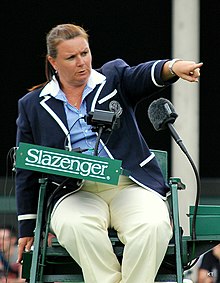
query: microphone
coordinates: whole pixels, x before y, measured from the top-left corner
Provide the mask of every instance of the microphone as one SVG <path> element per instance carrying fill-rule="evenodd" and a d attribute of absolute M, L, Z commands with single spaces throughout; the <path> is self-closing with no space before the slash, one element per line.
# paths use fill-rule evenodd
<path fill-rule="evenodd" d="M 148 109 L 148 116 L 153 126 L 157 131 L 166 129 L 167 127 L 170 131 L 172 136 L 177 143 L 185 154 L 189 161 L 194 171 L 196 177 L 197 185 L 197 191 L 194 211 L 192 223 L 192 239 L 195 240 L 196 238 L 196 218 L 198 207 L 200 196 L 201 188 L 201 184 L 199 174 L 197 169 L 191 157 L 183 143 L 182 139 L 180 137 L 174 127 L 173 124 L 178 116 L 176 112 L 175 111 L 173 104 L 168 100 L 164 98 L 160 98 L 158 99 L 153 101 L 150 105 Z"/>
<path fill-rule="evenodd" d="M 168 128 L 170 131 L 172 136 L 176 142 L 187 155 L 188 153 L 186 148 L 184 145 L 182 140 L 177 132 L 174 127 L 173 124 L 178 116 L 172 103 L 168 100 L 164 98 L 160 98 L 158 99 L 153 101 L 150 105 L 148 109 L 148 117 L 156 131 L 164 130 Z"/>
<path fill-rule="evenodd" d="M 153 101 L 150 105 L 148 111 L 148 115 L 150 120 L 154 127 L 157 131 L 166 129 L 167 125 L 167 123 L 174 123 L 176 119 L 178 116 L 176 112 L 175 111 L 174 107 L 170 101 L 164 98 L 160 98 L 158 99 Z"/>

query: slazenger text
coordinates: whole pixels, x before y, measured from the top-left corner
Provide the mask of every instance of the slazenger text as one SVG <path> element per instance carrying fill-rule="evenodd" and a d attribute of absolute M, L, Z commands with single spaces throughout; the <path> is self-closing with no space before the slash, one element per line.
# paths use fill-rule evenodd
<path fill-rule="evenodd" d="M 26 163 L 33 164 L 36 166 L 42 166 L 50 168 L 58 168 L 67 171 L 79 174 L 83 176 L 87 176 L 91 175 L 100 176 L 100 177 L 105 175 L 105 171 L 108 167 L 108 163 L 103 161 L 104 162 L 98 162 L 94 161 L 86 160 L 86 158 L 80 158 L 72 157 L 54 153 L 55 152 L 50 152 L 42 150 L 34 149 L 29 149 L 27 153 L 28 155 L 25 159 Z"/>

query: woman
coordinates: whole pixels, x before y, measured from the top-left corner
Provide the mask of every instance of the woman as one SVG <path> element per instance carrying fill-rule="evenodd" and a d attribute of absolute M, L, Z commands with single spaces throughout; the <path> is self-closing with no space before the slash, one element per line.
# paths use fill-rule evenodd
<path fill-rule="evenodd" d="M 85 282 L 89 283 L 142 282 L 153 282 L 166 251 L 170 239 L 172 235 L 168 211 L 164 200 L 169 189 L 166 184 L 154 156 L 150 151 L 138 128 L 134 111 L 137 103 L 143 99 L 161 90 L 175 81 L 180 77 L 190 82 L 197 82 L 202 64 L 178 59 L 151 61 L 131 67 L 121 59 L 114 60 L 105 64 L 98 70 L 92 69 L 92 58 L 87 34 L 83 28 L 70 24 L 63 24 L 53 28 L 47 35 L 47 52 L 46 65 L 47 83 L 33 89 L 19 101 L 19 115 L 17 121 L 18 130 L 17 135 L 17 143 L 23 142 L 70 150 L 79 149 L 85 154 L 94 154 L 96 139 L 96 134 L 82 117 L 95 110 L 114 111 L 116 116 L 120 121 L 117 127 L 110 132 L 104 131 L 101 136 L 101 142 L 98 149 L 99 156 L 122 160 L 122 167 L 129 172 L 129 177 L 121 176 L 118 186 L 110 185 L 88 181 L 81 183 L 72 178 L 56 199 L 51 219 L 51 229 L 62 245 L 82 268 Z M 21 262 L 23 249 L 30 250 L 34 239 L 33 234 L 36 216 L 36 200 L 38 196 L 38 179 L 40 175 L 35 172 L 17 169 L 16 181 L 18 216 L 20 230 L 19 235 L 19 250 L 18 261 Z M 125 245 L 122 265 L 120 265 L 113 251 L 107 232 L 108 227 L 113 227 L 118 233 L 119 238 Z M 49 176 L 52 185 L 61 183 L 57 176 Z"/>

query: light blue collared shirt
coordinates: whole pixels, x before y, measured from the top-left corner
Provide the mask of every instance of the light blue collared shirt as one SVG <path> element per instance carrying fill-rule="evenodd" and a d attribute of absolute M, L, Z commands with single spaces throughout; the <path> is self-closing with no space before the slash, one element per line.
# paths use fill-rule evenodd
<path fill-rule="evenodd" d="M 60 88 L 58 83 L 54 76 L 53 80 L 49 84 L 50 94 L 55 98 L 62 101 L 64 105 L 65 113 L 66 111 L 67 120 L 70 136 L 71 145 L 72 149 L 79 148 L 83 150 L 85 154 L 93 155 L 97 136 L 95 132 L 92 131 L 92 126 L 87 124 L 84 118 L 87 114 L 86 107 L 86 101 L 85 99 L 97 85 L 102 83 L 105 79 L 105 76 L 101 74 L 94 70 L 92 71 L 87 84 L 83 92 L 82 96 L 82 100 L 81 104 L 80 109 L 78 109 L 70 104 L 69 103 L 64 93 Z M 99 156 L 109 157 L 100 142 L 99 146 L 98 153 Z M 41 96 L 47 92 L 47 89 L 45 89 L 41 92 Z"/>

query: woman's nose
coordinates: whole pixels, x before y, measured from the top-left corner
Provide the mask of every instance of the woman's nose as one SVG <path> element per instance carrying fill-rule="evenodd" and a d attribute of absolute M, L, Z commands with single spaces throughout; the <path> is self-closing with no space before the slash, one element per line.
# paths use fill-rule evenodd
<path fill-rule="evenodd" d="M 83 65 L 84 63 L 84 61 L 82 57 L 80 56 L 78 56 L 77 59 L 77 65 Z"/>

